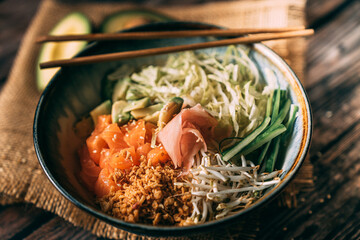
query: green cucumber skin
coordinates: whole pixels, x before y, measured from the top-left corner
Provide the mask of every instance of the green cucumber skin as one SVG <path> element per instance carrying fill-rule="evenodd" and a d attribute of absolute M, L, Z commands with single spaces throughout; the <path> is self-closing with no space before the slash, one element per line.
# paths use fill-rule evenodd
<path fill-rule="evenodd" d="M 86 31 L 90 33 L 92 30 L 92 24 L 88 17 L 83 13 L 79 12 L 74 12 L 70 13 L 61 19 L 53 28 L 49 33 L 50 35 L 54 33 L 60 25 L 64 23 L 64 22 L 70 18 L 77 18 L 78 20 L 82 20 L 86 29 Z"/>
<path fill-rule="evenodd" d="M 272 109 L 272 116 L 271 114 L 272 121 L 276 121 L 275 120 L 277 117 L 279 112 L 280 104 L 280 89 L 276 89 L 278 90 L 275 90 L 274 95 L 275 95 L 274 98 L 273 102 L 274 101 Z"/>
<path fill-rule="evenodd" d="M 268 125 L 270 122 L 270 117 L 266 117 L 259 127 L 257 128 L 245 138 L 230 150 L 223 155 L 223 160 L 225 161 L 229 161 L 229 160 L 240 152 L 255 139 L 260 134 L 261 134 Z"/>
<path fill-rule="evenodd" d="M 266 113 L 266 117 L 270 117 L 272 112 L 272 109 L 273 105 L 272 107 L 273 97 L 274 93 L 272 92 L 267 102 Z"/>
<path fill-rule="evenodd" d="M 117 12 L 110 15 L 105 18 L 102 23 L 100 27 L 100 32 L 104 33 L 108 33 L 112 31 L 108 29 L 108 27 L 113 20 L 116 20 L 121 17 L 128 16 L 143 16 L 151 18 L 155 20 L 156 21 L 174 21 L 174 19 L 169 16 L 159 13 L 150 10 L 142 9 L 134 9 L 132 10 L 126 10 Z M 120 32 L 123 28 L 119 30 Z"/>
<path fill-rule="evenodd" d="M 271 143 L 271 139 L 270 141 L 266 143 L 265 147 L 263 148 L 261 153 L 258 159 L 258 165 L 262 166 L 264 160 L 267 152 Z"/>
<path fill-rule="evenodd" d="M 291 108 L 289 115 L 290 115 L 288 120 L 285 125 L 287 129 L 281 136 L 278 136 L 281 138 L 280 143 L 280 149 L 285 149 L 290 139 L 292 133 L 293 133 L 295 122 L 297 117 L 296 115 L 298 111 L 298 106 L 294 105 L 292 105 Z M 284 158 L 285 153 L 284 152 L 280 152 L 279 155 L 279 160 L 281 161 L 277 161 L 275 166 L 276 168 L 280 168 L 282 166 Z"/>
<path fill-rule="evenodd" d="M 113 88 L 113 92 L 111 95 L 113 103 L 114 102 L 120 100 L 124 100 L 126 96 L 126 94 L 130 86 L 130 79 L 126 78 L 127 79 L 118 80 Z"/>
<path fill-rule="evenodd" d="M 288 99 L 285 103 L 284 105 L 279 112 L 277 117 L 278 118 L 274 119 L 274 123 L 271 124 L 273 125 L 277 125 L 282 123 L 288 114 L 290 109 L 291 103 L 290 99 Z"/>
<path fill-rule="evenodd" d="M 222 153 L 223 159 L 225 161 L 229 161 L 231 159 L 236 162 L 235 156 L 252 154 L 258 150 L 258 164 L 267 172 L 271 172 L 281 163 L 277 160 L 282 154 L 281 149 L 286 149 L 286 143 L 293 130 L 298 108 L 296 105 L 291 104 L 291 101 L 286 90 L 276 89 L 270 95 L 266 107 L 265 117 L 271 119 L 269 124 L 253 139 L 249 142 L 243 140 L 248 140 L 248 137 L 258 129 L 256 129 L 241 141 Z"/>
<path fill-rule="evenodd" d="M 125 100 L 130 101 L 135 101 L 143 98 L 147 96 L 142 92 L 135 88 L 131 88 L 130 85 L 128 89 L 126 92 L 125 96 Z"/>
<path fill-rule="evenodd" d="M 111 109 L 111 113 L 112 123 L 117 123 L 121 121 L 118 121 L 122 119 L 124 114 L 123 109 L 127 104 L 127 102 L 126 101 L 118 100 L 120 101 L 113 102 Z"/>
<path fill-rule="evenodd" d="M 274 148 L 266 162 L 265 168 L 265 172 L 271 173 L 274 170 L 275 166 L 275 165 L 279 151 L 280 145 L 280 140 L 281 136 L 278 136 L 274 141 Z"/>
<path fill-rule="evenodd" d="M 243 150 L 242 154 L 246 155 L 259 148 L 266 143 L 286 131 L 286 127 L 284 125 L 280 124 L 277 126 L 273 127 L 271 126 L 266 130 L 259 135 L 258 136 L 252 143 L 254 143 L 255 144 L 250 144 Z"/>
<path fill-rule="evenodd" d="M 139 109 L 147 107 L 151 104 L 150 98 L 146 97 L 145 97 L 138 100 L 132 101 L 128 101 L 128 104 L 125 108 L 124 106 L 123 112 L 129 112 L 133 110 Z"/>
<path fill-rule="evenodd" d="M 56 33 L 59 27 L 71 18 L 79 20 L 82 20 L 84 28 L 85 29 L 84 34 L 93 32 L 92 31 L 92 24 L 91 22 L 86 15 L 80 12 L 74 12 L 70 13 L 64 17 L 50 30 L 49 35 L 52 35 Z M 42 79 L 40 66 L 38 65 L 45 60 L 43 60 L 46 48 L 45 44 L 41 46 L 38 57 L 36 67 L 36 83 L 38 91 L 41 92 L 44 90 L 48 82 L 44 82 L 47 80 Z M 82 50 L 87 44 L 88 43 L 84 42 L 81 47 L 79 47 L 78 51 Z"/>
<path fill-rule="evenodd" d="M 136 119 L 138 119 L 146 117 L 151 115 L 155 113 L 156 112 L 160 111 L 164 105 L 165 104 L 159 103 L 144 108 L 133 110 L 130 112 L 132 116 Z"/>

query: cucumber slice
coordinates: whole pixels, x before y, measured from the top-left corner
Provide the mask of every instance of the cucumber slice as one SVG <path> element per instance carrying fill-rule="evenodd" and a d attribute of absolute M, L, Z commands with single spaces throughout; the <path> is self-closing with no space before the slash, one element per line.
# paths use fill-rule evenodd
<path fill-rule="evenodd" d="M 168 21 L 175 21 L 170 17 L 153 11 L 142 9 L 138 9 L 136 10 L 126 10 L 117 12 L 107 17 L 103 22 L 101 26 L 100 31 L 104 33 L 112 33 L 120 31 L 129 28 L 135 27 L 141 25 L 155 22 Z"/>
<path fill-rule="evenodd" d="M 131 88 L 127 90 L 126 94 L 125 99 L 130 101 L 133 100 L 137 100 L 145 97 L 145 94 L 137 89 L 135 88 Z"/>
<path fill-rule="evenodd" d="M 163 108 L 163 104 L 161 103 L 157 103 L 159 104 L 152 105 L 148 107 L 134 110 L 131 111 L 131 115 L 136 119 L 145 118 L 143 117 L 149 116 L 153 114 L 158 111 L 159 111 Z"/>
<path fill-rule="evenodd" d="M 113 123 L 117 123 L 121 124 L 121 125 L 126 123 L 130 120 L 131 116 L 129 112 L 125 112 L 123 111 L 126 106 L 128 106 L 128 104 L 126 101 L 120 100 L 121 101 L 116 101 L 112 106 L 111 114 Z"/>
<path fill-rule="evenodd" d="M 87 42 L 83 41 L 75 41 L 73 42 L 67 42 L 55 43 L 51 42 L 43 44 L 41 48 L 37 64 L 37 78 L 37 87 L 39 91 L 42 91 L 50 80 L 60 68 L 42 69 L 41 71 L 38 64 L 42 62 L 66 58 L 71 58 L 86 46 Z M 49 35 L 81 34 L 86 34 L 91 32 L 91 24 L 88 18 L 83 14 L 79 12 L 74 12 L 67 15 L 61 20 L 57 24 L 49 33 Z"/>
<path fill-rule="evenodd" d="M 90 112 L 90 115 L 93 120 L 94 124 L 95 127 L 98 121 L 98 117 L 101 115 L 107 115 L 111 113 L 111 108 L 112 108 L 110 100 L 107 100 L 105 101 L 99 105 L 94 109 Z"/>
<path fill-rule="evenodd" d="M 129 112 L 133 110 L 145 108 L 149 106 L 150 104 L 150 98 L 146 97 L 135 101 L 128 101 L 128 105 L 122 110 L 125 112 Z"/>
<path fill-rule="evenodd" d="M 126 78 L 122 80 L 118 80 L 118 81 L 115 85 L 113 90 L 112 99 L 113 102 L 117 102 L 116 101 L 125 99 L 126 93 L 128 89 L 130 86 L 130 79 L 128 78 Z"/>
<path fill-rule="evenodd" d="M 158 121 L 160 113 L 160 111 L 157 111 L 151 115 L 149 115 L 143 118 L 146 122 L 150 122 L 156 125 Z"/>

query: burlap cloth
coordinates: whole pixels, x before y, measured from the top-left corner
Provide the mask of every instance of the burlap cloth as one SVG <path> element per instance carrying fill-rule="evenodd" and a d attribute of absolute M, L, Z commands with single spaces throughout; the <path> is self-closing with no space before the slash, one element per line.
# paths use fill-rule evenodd
<path fill-rule="evenodd" d="M 33 43 L 37 36 L 46 34 L 57 21 L 70 11 L 81 11 L 88 15 L 96 26 L 105 16 L 114 11 L 134 7 L 134 5 L 121 3 L 85 3 L 68 5 L 50 0 L 44 0 L 40 5 L 38 11 L 25 35 L 8 79 L 0 95 L 0 145 L 2 149 L 0 155 L 0 203 L 7 204 L 26 201 L 46 210 L 51 211 L 77 226 L 80 226 L 99 236 L 112 238 L 131 239 L 144 238 L 115 228 L 91 216 L 77 208 L 68 201 L 52 186 L 40 168 L 34 150 L 32 136 L 32 128 L 34 112 L 40 95 L 35 86 L 35 68 L 39 47 Z M 226 1 L 186 6 L 180 5 L 172 6 L 158 5 L 153 7 L 157 10 L 181 20 L 206 22 L 232 28 L 249 27 L 279 27 L 304 25 L 304 14 L 305 0 L 260 0 L 256 1 Z M 266 43 L 287 61 L 303 81 L 303 75 L 305 43 L 305 39 L 294 39 Z M 294 207 L 296 203 L 296 196 L 299 191 L 312 186 L 312 166 L 307 159 L 297 177 L 286 189 L 279 198 L 279 207 Z M 253 238 L 259 230 L 256 218 L 252 225 L 247 222 L 247 232 L 243 236 Z M 240 225 L 234 229 L 228 229 L 226 234 L 222 233 L 221 236 L 227 238 L 234 236 L 239 237 L 244 230 Z M 213 238 L 220 237 L 216 235 L 212 235 Z"/>

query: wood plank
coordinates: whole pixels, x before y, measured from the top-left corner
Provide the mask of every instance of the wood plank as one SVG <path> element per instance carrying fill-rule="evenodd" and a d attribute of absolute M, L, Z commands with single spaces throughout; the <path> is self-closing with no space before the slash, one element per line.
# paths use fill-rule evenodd
<path fill-rule="evenodd" d="M 359 49 L 360 27 L 360 15 L 358 14 L 360 10 L 360 2 L 357 1 L 347 7 L 343 13 L 339 17 L 324 28 L 317 30 L 314 36 L 310 37 L 307 54 L 307 68 L 308 72 L 307 79 L 307 87 L 310 88 L 315 84 L 324 84 L 319 80 L 323 80 L 331 74 L 349 66 L 351 62 L 350 60 L 357 60 L 351 57 L 344 57 L 346 56 L 354 51 Z"/>
<path fill-rule="evenodd" d="M 9 239 L 15 236 L 20 233 L 26 229 L 34 229 L 40 226 L 45 222 L 46 222 L 52 218 L 52 215 L 40 209 L 34 207 L 30 205 L 22 204 L 13 205 L 4 207 L 0 213 L 0 233 L 1 239 Z"/>
<path fill-rule="evenodd" d="M 335 14 L 352 1 L 353 0 L 330 0 L 332 1 L 326 0 L 314 0 L 312 1 L 307 1 L 307 3 L 306 12 L 308 25 L 314 27 L 318 26 L 320 22 L 323 23 L 327 21 L 327 17 L 331 17 L 328 15 L 333 15 Z"/>
<path fill-rule="evenodd" d="M 345 6 L 334 19 L 327 19 L 326 24 L 323 23 L 309 43 L 308 60 L 308 93 L 313 106 L 314 114 L 314 134 L 311 152 L 311 159 L 315 168 L 316 183 L 314 192 L 301 193 L 297 209 L 278 209 L 274 201 L 268 207 L 260 211 L 262 218 L 261 233 L 259 239 L 359 239 L 360 235 L 360 194 L 359 125 L 360 111 L 359 62 L 359 5 L 358 1 L 334 0 L 330 1 L 322 0 L 309 0 L 308 10 L 309 22 L 313 23 L 323 18 L 340 6 Z M 23 209 L 22 204 L 15 207 L 0 207 L 0 233 L 1 239 L 13 238 L 40 239 L 46 238 L 53 239 L 93 239 L 96 237 L 85 231 L 74 227 L 60 218 L 49 215 L 49 221 L 44 221 L 39 216 L 49 214 L 41 210 Z M 33 10 L 39 0 L 24 1 L 18 0 L 6 0 L 1 2 L 0 16 L 15 22 L 19 21 L 19 27 L 7 30 L 8 21 L 0 21 L 0 29 L 6 29 L 7 33 L 0 36 L 0 79 L 4 79 L 10 67 L 21 38 L 22 33 L 26 28 Z M 20 3 L 21 7 L 7 10 L 3 6 L 11 7 Z M 6 18 L 10 11 L 18 17 Z M 5 51 L 3 46 L 11 47 Z M 12 43 L 7 43 L 8 39 L 12 39 Z M 20 18 L 22 14 L 27 21 Z M 6 41 L 1 39 L 6 35 Z"/>
<path fill-rule="evenodd" d="M 264 219 L 260 239 L 355 239 L 359 237 L 360 179 L 360 73 L 360 47 L 359 22 L 359 2 L 353 2 L 338 17 L 318 31 L 309 43 L 308 58 L 308 94 L 313 107 L 314 126 L 313 143 L 310 151 L 315 173 L 315 189 L 310 192 L 300 194 L 297 209 L 279 209 L 270 206 L 261 212 Z"/>
<path fill-rule="evenodd" d="M 313 110 L 314 122 L 314 138 L 319 137 L 312 143 L 312 155 L 317 154 L 327 148 L 327 144 L 331 143 L 354 124 L 359 119 L 360 85 L 359 87 L 360 69 L 360 17 L 358 13 L 360 10 L 360 2 L 353 2 L 337 19 L 324 28 L 317 32 L 315 36 L 310 40 L 307 57 L 308 61 L 307 89 Z"/>
<path fill-rule="evenodd" d="M 84 239 L 88 240 L 97 239 L 97 237 L 89 232 L 84 230 L 84 229 L 78 227 L 74 227 L 71 223 L 65 222 L 62 218 L 58 217 L 55 217 L 50 221 L 45 224 L 40 228 L 34 231 L 24 239 L 27 240 L 35 240 L 40 239 L 38 240 L 44 239 L 44 236 L 48 236 L 47 238 L 48 240 L 55 239 Z"/>
<path fill-rule="evenodd" d="M 26 1 L 18 0 L 7 0 L 1 1 L 0 14 L 0 33 L 1 31 L 0 38 L 0 87 L 5 81 L 12 65 L 14 59 L 22 38 L 32 18 L 36 12 L 38 4 L 40 0 L 31 0 Z"/>
<path fill-rule="evenodd" d="M 265 227 L 260 235 L 260 239 L 289 239 L 293 238 L 298 239 L 331 239 L 338 235 L 338 232 L 343 232 L 341 238 L 346 239 L 353 236 L 353 232 L 359 224 L 360 193 L 359 189 L 360 175 L 360 163 L 358 158 L 354 158 L 354 154 L 360 155 L 360 138 L 356 138 L 352 146 L 344 151 L 338 152 L 338 156 L 330 163 L 322 164 L 321 158 L 315 163 L 315 175 L 321 176 L 316 182 L 314 191 L 301 194 L 299 199 L 304 198 L 300 202 L 297 209 L 282 210 L 278 211 L 276 207 L 270 207 L 263 211 Z M 348 171 L 349 167 L 353 169 Z"/>
<path fill-rule="evenodd" d="M 348 130 L 350 131 L 354 124 L 359 121 L 359 109 L 360 95 L 359 76 L 355 69 L 360 69 L 360 61 L 358 64 L 354 64 L 354 67 L 335 77 L 334 80 L 340 82 L 333 88 L 322 86 L 321 85 L 309 92 L 310 100 L 312 102 L 314 123 L 314 129 L 313 134 L 315 139 L 312 144 L 312 148 L 313 152 L 310 154 L 318 154 L 318 152 L 323 152 L 328 148 L 338 143 L 332 141 L 342 136 L 340 135 Z"/>

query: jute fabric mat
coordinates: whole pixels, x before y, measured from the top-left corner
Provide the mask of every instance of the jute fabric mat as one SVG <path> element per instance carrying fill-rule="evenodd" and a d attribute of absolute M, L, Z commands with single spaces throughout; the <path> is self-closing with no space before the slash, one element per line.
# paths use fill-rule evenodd
<path fill-rule="evenodd" d="M 98 236 L 119 239 L 140 239 L 145 238 L 113 227 L 95 218 L 80 210 L 68 201 L 52 186 L 40 168 L 34 150 L 32 136 L 32 127 L 35 108 L 40 96 L 35 84 L 35 69 L 39 46 L 33 43 L 37 36 L 47 34 L 58 20 L 71 11 L 80 11 L 85 13 L 97 27 L 104 17 L 113 12 L 138 6 L 130 4 L 118 3 L 88 3 L 70 4 L 60 3 L 53 0 L 44 0 L 41 4 L 25 35 L 8 79 L 0 95 L 0 145 L 2 149 L 0 153 L 0 204 L 8 204 L 25 201 L 35 204 L 36 206 L 55 213 L 75 225 L 85 228 Z M 180 5 L 167 6 L 161 3 L 152 7 L 158 11 L 169 15 L 180 20 L 205 22 L 231 28 L 250 27 L 279 27 L 304 25 L 304 12 L 305 0 L 295 0 L 291 1 L 279 0 L 259 0 L 255 1 L 226 1 L 184 6 Z M 303 81 L 304 55 L 306 44 L 305 39 L 292 39 L 266 43 L 287 61 Z M 303 164 L 300 172 L 279 198 L 279 207 L 294 207 L 296 203 L 296 196 L 298 192 L 312 186 L 312 166 L 308 160 Z M 238 236 L 249 238 L 254 238 L 259 229 L 256 219 L 246 225 L 246 232 L 239 223 L 236 228 L 228 229 L 221 234 L 222 238 Z M 205 236 L 201 238 L 220 238 L 216 235 Z"/>

